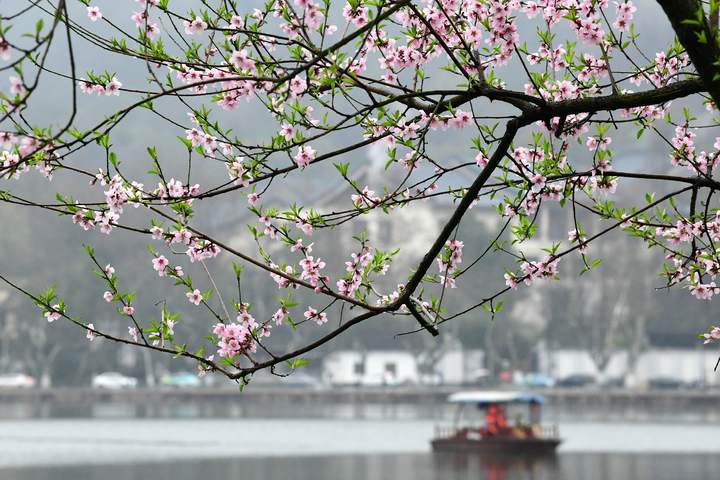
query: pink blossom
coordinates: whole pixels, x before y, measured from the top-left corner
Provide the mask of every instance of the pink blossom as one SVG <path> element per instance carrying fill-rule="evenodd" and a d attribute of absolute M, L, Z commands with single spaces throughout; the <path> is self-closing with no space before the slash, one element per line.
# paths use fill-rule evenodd
<path fill-rule="evenodd" d="M 134 342 L 138 342 L 138 331 L 136 327 L 130 326 L 128 328 L 128 332 L 129 336 L 133 339 Z"/>
<path fill-rule="evenodd" d="M 125 306 L 123 306 L 122 311 L 125 315 L 131 316 L 133 315 L 135 311 L 134 307 L 127 305 Z"/>
<path fill-rule="evenodd" d="M 103 16 L 98 6 L 88 6 L 86 10 L 87 10 L 87 15 L 90 20 L 94 22 L 98 21 L 98 20 L 102 19 Z"/>
<path fill-rule="evenodd" d="M 704 340 L 704 344 L 707 344 L 715 341 L 720 339 L 720 327 L 714 327 L 709 331 L 711 332 L 703 334 Z"/>
<path fill-rule="evenodd" d="M 10 60 L 11 56 L 11 47 L 9 43 L 4 39 L 0 36 L 0 59 L 6 61 Z"/>
<path fill-rule="evenodd" d="M 242 49 L 244 50 L 238 51 L 233 51 L 230 58 L 230 63 L 235 67 L 242 70 L 250 71 L 251 73 L 255 71 L 256 67 L 255 61 L 249 58 L 246 50 Z"/>
<path fill-rule="evenodd" d="M 616 14 L 617 16 L 613 26 L 622 32 L 628 31 L 631 20 L 632 22 L 634 11 L 635 13 L 637 9 L 631 1 L 627 1 L 622 3 L 614 2 L 616 6 Z"/>
<path fill-rule="evenodd" d="M 314 320 L 317 325 L 322 325 L 328 321 L 326 313 L 324 312 L 319 313 L 317 310 L 312 307 L 308 306 L 306 311 L 304 313 L 304 317 L 309 320 Z"/>
<path fill-rule="evenodd" d="M 345 19 L 353 24 L 358 27 L 362 27 L 364 25 L 368 22 L 368 8 L 361 3 L 363 2 L 358 2 L 360 5 L 354 8 L 348 3 L 344 6 L 343 11 L 343 15 Z"/>
<path fill-rule="evenodd" d="M 93 323 L 88 323 L 87 326 L 86 334 L 86 338 L 91 341 L 94 339 L 95 335 L 96 334 L 92 331 L 96 329 L 95 328 Z"/>
<path fill-rule="evenodd" d="M 155 257 L 152 261 L 153 267 L 156 272 L 158 272 L 159 276 L 165 276 L 165 269 L 169 264 L 169 260 L 163 255 L 159 255 L 161 256 Z"/>
<path fill-rule="evenodd" d="M 290 81 L 290 88 L 289 86 L 290 92 L 294 95 L 298 95 L 302 93 L 306 90 L 307 86 L 306 81 L 299 77 L 295 75 Z"/>
<path fill-rule="evenodd" d="M 103 295 L 103 297 L 106 302 L 110 302 L 112 301 L 114 297 L 113 293 L 109 291 L 105 291 Z"/>
<path fill-rule="evenodd" d="M 247 326 L 236 323 L 223 324 L 218 322 L 213 329 L 213 333 L 218 339 L 218 348 L 217 353 L 221 358 L 234 357 L 242 352 L 246 351 L 251 353 L 255 352 L 257 348 L 257 344 L 252 337 L 251 333 Z"/>
<path fill-rule="evenodd" d="M 302 269 L 300 277 L 303 280 L 308 280 L 313 287 L 317 287 L 319 282 L 324 279 L 320 274 L 320 271 L 327 265 L 318 257 L 316 261 L 313 256 L 309 256 L 299 262 L 299 264 Z"/>
<path fill-rule="evenodd" d="M 195 305 L 199 305 L 203 299 L 203 296 L 199 289 L 194 289 L 194 290 L 185 294 L 189 302 Z"/>
<path fill-rule="evenodd" d="M 272 319 L 276 326 L 277 326 L 281 325 L 284 319 L 288 312 L 286 308 L 282 307 L 281 307 L 272 315 Z"/>
<path fill-rule="evenodd" d="M 118 77 L 113 76 L 110 82 L 105 85 L 105 95 L 113 95 L 118 96 L 120 92 L 120 88 L 122 87 L 122 83 L 116 78 Z"/>
<path fill-rule="evenodd" d="M 20 78 L 12 75 L 9 79 L 10 83 L 10 93 L 13 95 L 18 95 L 22 94 L 25 90 L 23 82 Z"/>
<path fill-rule="evenodd" d="M 164 230 L 160 227 L 156 226 L 154 226 L 150 228 L 151 235 L 152 233 L 152 238 L 158 240 L 162 239 L 164 234 Z"/>
<path fill-rule="evenodd" d="M 196 16 L 194 20 L 190 21 L 183 21 L 186 35 L 194 35 L 203 32 L 209 25 L 201 18 Z"/>
<path fill-rule="evenodd" d="M 608 146 L 612 142 L 612 138 L 608 137 L 601 138 L 599 139 L 595 137 L 589 136 L 587 138 L 586 145 L 590 151 L 594 151 L 597 149 L 603 150 L 607 150 Z"/>
<path fill-rule="evenodd" d="M 292 125 L 288 124 L 282 124 L 279 134 L 287 141 L 291 141 L 294 136 L 294 130 Z"/>
<path fill-rule="evenodd" d="M 60 309 L 60 305 L 58 304 L 54 304 L 56 305 L 52 305 L 52 309 L 46 312 L 45 312 L 44 316 L 50 324 L 61 317 L 61 313 L 59 313 Z"/>
<path fill-rule="evenodd" d="M 476 155 L 475 160 L 476 164 L 480 167 L 485 167 L 488 163 L 489 160 L 483 152 L 480 152 Z"/>
<path fill-rule="evenodd" d="M 294 158 L 296 163 L 299 167 L 303 169 L 309 165 L 316 156 L 316 152 L 312 147 L 308 146 L 303 146 L 298 149 L 298 152 Z"/>
<path fill-rule="evenodd" d="M 536 193 L 541 191 L 545 187 L 546 183 L 546 178 L 540 174 L 536 174 L 529 177 L 530 182 L 531 186 L 531 190 Z"/>
<path fill-rule="evenodd" d="M 469 124 L 472 120 L 472 114 L 468 112 L 457 109 L 455 113 L 455 116 L 448 120 L 448 124 L 453 127 L 458 129 L 462 129 Z"/>

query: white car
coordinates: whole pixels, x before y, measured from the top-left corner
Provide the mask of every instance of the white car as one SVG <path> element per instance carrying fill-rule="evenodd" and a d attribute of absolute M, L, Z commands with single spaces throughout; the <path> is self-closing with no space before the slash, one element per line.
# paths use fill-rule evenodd
<path fill-rule="evenodd" d="M 116 372 L 106 372 L 95 376 L 92 380 L 92 384 L 93 388 L 117 389 L 136 388 L 138 383 L 136 378 L 126 376 Z"/>
<path fill-rule="evenodd" d="M 13 373 L 11 374 L 0 374 L 0 388 L 31 388 L 35 386 L 36 382 L 34 378 L 30 376 L 20 373 Z"/>

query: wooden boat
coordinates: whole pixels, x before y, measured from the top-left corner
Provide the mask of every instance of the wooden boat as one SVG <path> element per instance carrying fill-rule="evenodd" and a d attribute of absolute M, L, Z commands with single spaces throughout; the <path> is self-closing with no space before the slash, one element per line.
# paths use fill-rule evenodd
<path fill-rule="evenodd" d="M 448 401 L 458 406 L 453 427 L 436 427 L 435 436 L 431 443 L 434 451 L 465 452 L 480 452 L 495 455 L 522 456 L 539 456 L 554 455 L 556 449 L 561 442 L 557 425 L 541 426 L 541 411 L 545 397 L 531 393 L 503 391 L 488 392 L 484 391 L 469 391 L 456 393 L 449 396 Z M 484 414 L 484 422 L 479 426 L 461 425 L 462 410 L 469 406 L 475 408 Z M 518 407 L 526 407 L 528 418 L 527 422 L 520 415 L 513 426 L 507 420 L 508 409 Z"/>

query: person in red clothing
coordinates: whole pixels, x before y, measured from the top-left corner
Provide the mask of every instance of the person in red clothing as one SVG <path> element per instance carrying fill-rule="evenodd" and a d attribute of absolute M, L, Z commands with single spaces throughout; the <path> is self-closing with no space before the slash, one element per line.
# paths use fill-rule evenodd
<path fill-rule="evenodd" d="M 496 436 L 502 433 L 507 427 L 507 422 L 505 414 L 505 409 L 503 406 L 495 405 L 489 405 L 487 409 L 486 418 L 486 428 L 487 436 Z"/>

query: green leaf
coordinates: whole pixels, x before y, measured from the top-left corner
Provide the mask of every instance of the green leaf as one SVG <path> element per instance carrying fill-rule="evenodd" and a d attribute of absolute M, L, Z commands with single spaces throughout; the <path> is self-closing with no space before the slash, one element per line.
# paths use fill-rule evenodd
<path fill-rule="evenodd" d="M 310 361 L 306 359 L 300 358 L 296 359 L 292 359 L 287 361 L 287 363 L 293 370 L 303 366 L 309 365 Z"/>

